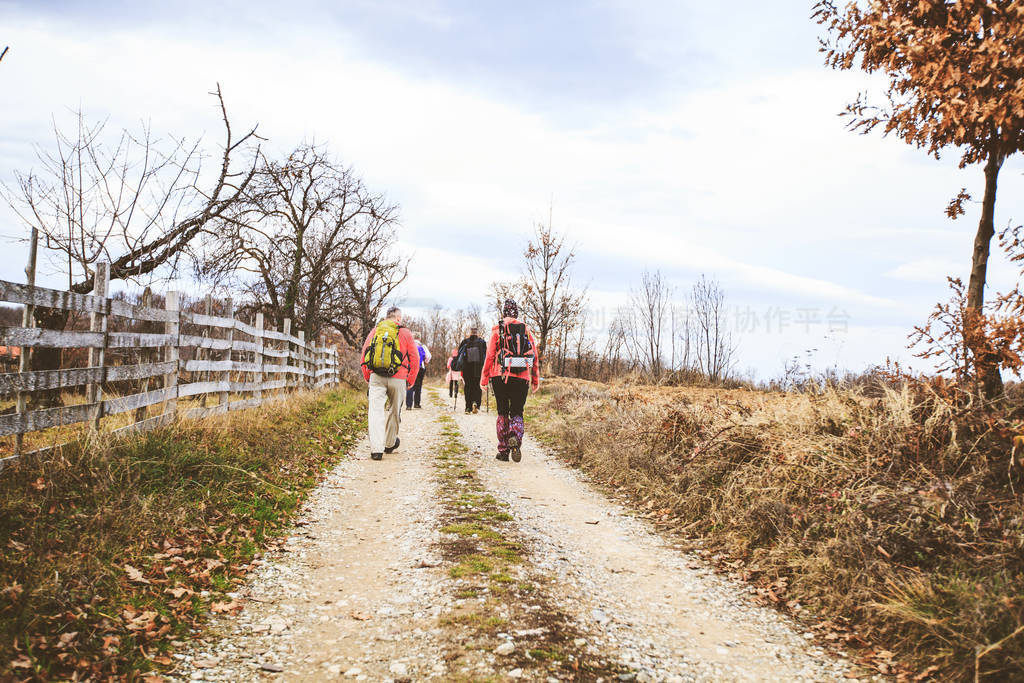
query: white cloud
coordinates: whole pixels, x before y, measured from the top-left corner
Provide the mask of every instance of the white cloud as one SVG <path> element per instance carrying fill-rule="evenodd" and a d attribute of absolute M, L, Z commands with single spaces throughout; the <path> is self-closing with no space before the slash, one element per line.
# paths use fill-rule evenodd
<path fill-rule="evenodd" d="M 962 269 L 963 264 L 937 259 L 922 259 L 904 263 L 885 273 L 885 277 L 906 281 L 932 283 L 943 280 Z"/>

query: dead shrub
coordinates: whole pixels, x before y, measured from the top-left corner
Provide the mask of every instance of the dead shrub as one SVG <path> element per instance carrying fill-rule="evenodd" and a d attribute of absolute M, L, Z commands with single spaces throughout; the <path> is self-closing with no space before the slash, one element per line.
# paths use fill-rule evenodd
<path fill-rule="evenodd" d="M 720 557 L 723 568 L 751 579 L 762 598 L 813 623 L 845 624 L 834 641 L 862 649 L 865 665 L 892 666 L 876 657 L 880 647 L 900 654 L 907 668 L 951 679 L 972 677 L 977 663 L 980 678 L 1004 679 L 1024 674 L 1024 638 L 1014 634 L 1024 620 L 1024 472 L 1013 435 L 1020 432 L 1019 406 L 1006 399 L 998 412 L 979 400 L 952 401 L 941 383 L 892 383 L 874 387 L 869 394 L 832 388 L 806 395 L 693 388 L 632 389 L 560 380 L 550 383 L 531 405 L 531 425 L 573 463 L 612 491 L 625 496 L 659 523 L 685 534 L 701 552 Z"/>

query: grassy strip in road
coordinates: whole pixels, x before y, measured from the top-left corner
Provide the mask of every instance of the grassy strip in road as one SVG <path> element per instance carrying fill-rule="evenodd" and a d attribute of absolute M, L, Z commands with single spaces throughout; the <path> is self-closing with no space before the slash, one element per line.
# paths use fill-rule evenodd
<path fill-rule="evenodd" d="M 0 478 L 0 679 L 133 678 L 171 666 L 170 651 L 202 623 L 205 614 L 238 610 L 242 605 L 227 595 L 258 562 L 259 552 L 275 543 L 292 515 L 327 470 L 343 458 L 365 424 L 365 402 L 359 392 L 340 390 L 324 394 L 302 394 L 258 408 L 196 422 L 184 421 L 156 431 L 123 439 L 73 443 L 51 458 L 18 462 Z"/>
<path fill-rule="evenodd" d="M 442 624 L 453 631 L 453 641 L 459 644 L 447 657 L 454 676 L 477 680 L 483 669 L 489 675 L 499 675 L 515 668 L 523 669 L 523 677 L 532 679 L 542 675 L 562 680 L 594 680 L 599 677 L 614 678 L 626 669 L 587 653 L 585 638 L 571 618 L 552 604 L 546 588 L 546 578 L 530 565 L 527 551 L 515 531 L 514 519 L 505 505 L 487 493 L 466 457 L 468 450 L 462 443 L 456 421 L 444 413 L 439 418 L 444 439 L 436 454 L 435 463 L 443 507 L 443 539 L 440 546 L 459 599 L 454 610 L 442 617 Z M 491 671 L 490 653 L 507 641 L 498 634 L 511 635 L 515 650 L 496 659 L 501 671 Z"/>

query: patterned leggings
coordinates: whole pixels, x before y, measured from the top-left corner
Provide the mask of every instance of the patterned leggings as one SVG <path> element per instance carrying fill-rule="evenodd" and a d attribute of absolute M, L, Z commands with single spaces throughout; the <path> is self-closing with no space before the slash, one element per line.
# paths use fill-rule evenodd
<path fill-rule="evenodd" d="M 521 446 L 525 433 L 525 426 L 523 416 L 523 411 L 529 390 L 529 382 L 519 378 L 508 378 L 507 382 L 499 378 L 493 378 L 491 384 L 497 406 L 496 429 L 499 453 L 507 453 L 510 448 L 508 444 L 510 436 L 515 436 Z"/>

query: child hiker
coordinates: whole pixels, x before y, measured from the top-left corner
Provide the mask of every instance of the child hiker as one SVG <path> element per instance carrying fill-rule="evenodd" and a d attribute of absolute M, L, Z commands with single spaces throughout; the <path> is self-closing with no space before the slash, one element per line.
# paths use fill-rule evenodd
<path fill-rule="evenodd" d="M 487 355 L 481 375 L 480 386 L 484 387 L 490 382 L 497 405 L 496 429 L 498 441 L 497 460 L 521 462 L 521 448 L 525 431 L 523 411 L 530 388 L 536 390 L 539 385 L 539 366 L 534 338 L 526 324 L 517 319 L 518 307 L 514 299 L 506 299 L 502 308 L 503 318 L 492 330 L 490 342 L 487 346 Z"/>

